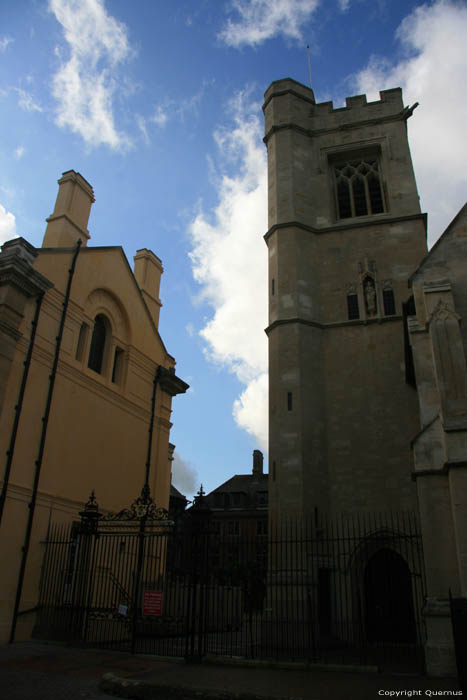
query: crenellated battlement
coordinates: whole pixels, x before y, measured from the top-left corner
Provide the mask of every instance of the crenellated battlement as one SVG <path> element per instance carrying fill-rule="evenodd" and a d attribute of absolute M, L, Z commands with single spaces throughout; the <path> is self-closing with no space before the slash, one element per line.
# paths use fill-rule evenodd
<path fill-rule="evenodd" d="M 272 83 L 265 94 L 264 108 L 267 125 L 266 133 L 270 127 L 288 123 L 294 123 L 303 128 L 338 128 L 348 124 L 371 120 L 392 119 L 403 116 L 404 110 L 401 87 L 380 91 L 380 100 L 368 101 L 366 94 L 347 97 L 345 101 L 345 106 L 335 107 L 332 101 L 316 103 L 312 88 L 306 86 L 290 78 L 286 78 Z"/>
<path fill-rule="evenodd" d="M 346 111 L 364 108 L 371 110 L 382 106 L 386 106 L 390 108 L 391 113 L 400 112 L 404 106 L 402 100 L 402 92 L 401 88 L 394 88 L 386 90 L 380 91 L 380 99 L 368 102 L 365 94 L 347 97 L 345 99 L 346 105 L 342 107 L 334 107 L 333 102 L 329 101 L 315 104 L 314 109 L 315 114 L 328 113 L 336 112 L 341 113 Z"/>

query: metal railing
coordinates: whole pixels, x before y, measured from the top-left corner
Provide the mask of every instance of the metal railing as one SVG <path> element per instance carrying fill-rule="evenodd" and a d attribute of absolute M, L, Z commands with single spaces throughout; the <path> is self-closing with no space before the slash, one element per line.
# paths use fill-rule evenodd
<path fill-rule="evenodd" d="M 421 669 L 423 662 L 424 625 L 421 613 L 425 592 L 422 545 L 415 515 L 408 513 L 354 514 L 272 524 L 267 535 L 223 535 L 212 523 L 208 510 L 187 517 L 182 527 L 173 528 L 167 521 L 146 521 L 142 530 L 140 520 L 99 520 L 94 528 L 56 526 L 51 530 L 46 543 L 36 635 L 53 639 L 65 638 L 80 644 L 201 660 L 206 654 L 255 658 L 347 664 L 368 664 L 396 670 Z"/>

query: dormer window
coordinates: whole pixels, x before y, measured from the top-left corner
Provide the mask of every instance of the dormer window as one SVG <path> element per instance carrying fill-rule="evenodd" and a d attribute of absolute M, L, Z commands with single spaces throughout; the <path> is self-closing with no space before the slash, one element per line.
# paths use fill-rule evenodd
<path fill-rule="evenodd" d="M 342 219 L 383 213 L 385 209 L 378 158 L 374 156 L 351 159 L 333 164 L 333 168 L 336 187 L 338 217 Z"/>

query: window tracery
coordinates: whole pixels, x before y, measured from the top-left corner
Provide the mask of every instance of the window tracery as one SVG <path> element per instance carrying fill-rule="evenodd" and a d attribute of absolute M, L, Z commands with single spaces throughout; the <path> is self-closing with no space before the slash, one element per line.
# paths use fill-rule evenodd
<path fill-rule="evenodd" d="M 378 157 L 366 157 L 364 158 L 351 159 L 333 165 L 336 184 L 338 215 L 340 219 L 384 213 L 385 209 Z"/>

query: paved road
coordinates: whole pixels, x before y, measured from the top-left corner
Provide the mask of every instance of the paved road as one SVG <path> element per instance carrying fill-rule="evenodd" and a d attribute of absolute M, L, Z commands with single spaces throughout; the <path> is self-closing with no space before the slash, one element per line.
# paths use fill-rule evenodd
<path fill-rule="evenodd" d="M 427 688 L 434 695 L 441 690 L 443 694 L 455 695 L 459 693 L 457 682 L 453 679 L 429 679 L 419 676 L 388 675 L 367 672 L 351 673 L 335 668 L 306 670 L 294 666 L 293 670 L 254 664 L 244 667 L 237 664 L 219 665 L 189 665 L 153 657 L 101 650 L 84 650 L 44 643 L 25 642 L 0 646 L 0 700 L 109 700 L 109 696 L 98 689 L 104 674 L 113 674 L 112 692 L 128 698 L 128 685 L 139 684 L 138 697 L 165 700 L 172 698 L 191 700 L 243 697 L 270 700 L 287 697 L 304 700 L 379 700 L 383 696 L 388 700 L 398 697 L 417 696 L 427 697 Z"/>
<path fill-rule="evenodd" d="M 0 680 L 1 684 L 0 693 L 1 700 L 109 700 L 109 695 L 100 692 L 97 687 L 98 681 L 89 678 L 64 675 L 57 673 L 25 672 L 18 669 L 7 670 L 2 668 L 0 672 Z"/>
<path fill-rule="evenodd" d="M 102 676 L 102 668 L 93 668 L 86 652 L 84 658 L 76 659 L 75 654 L 65 651 L 58 655 L 55 648 L 46 644 L 22 643 L 0 646 L 0 700 L 109 700 L 109 696 L 98 690 L 98 684 Z"/>

